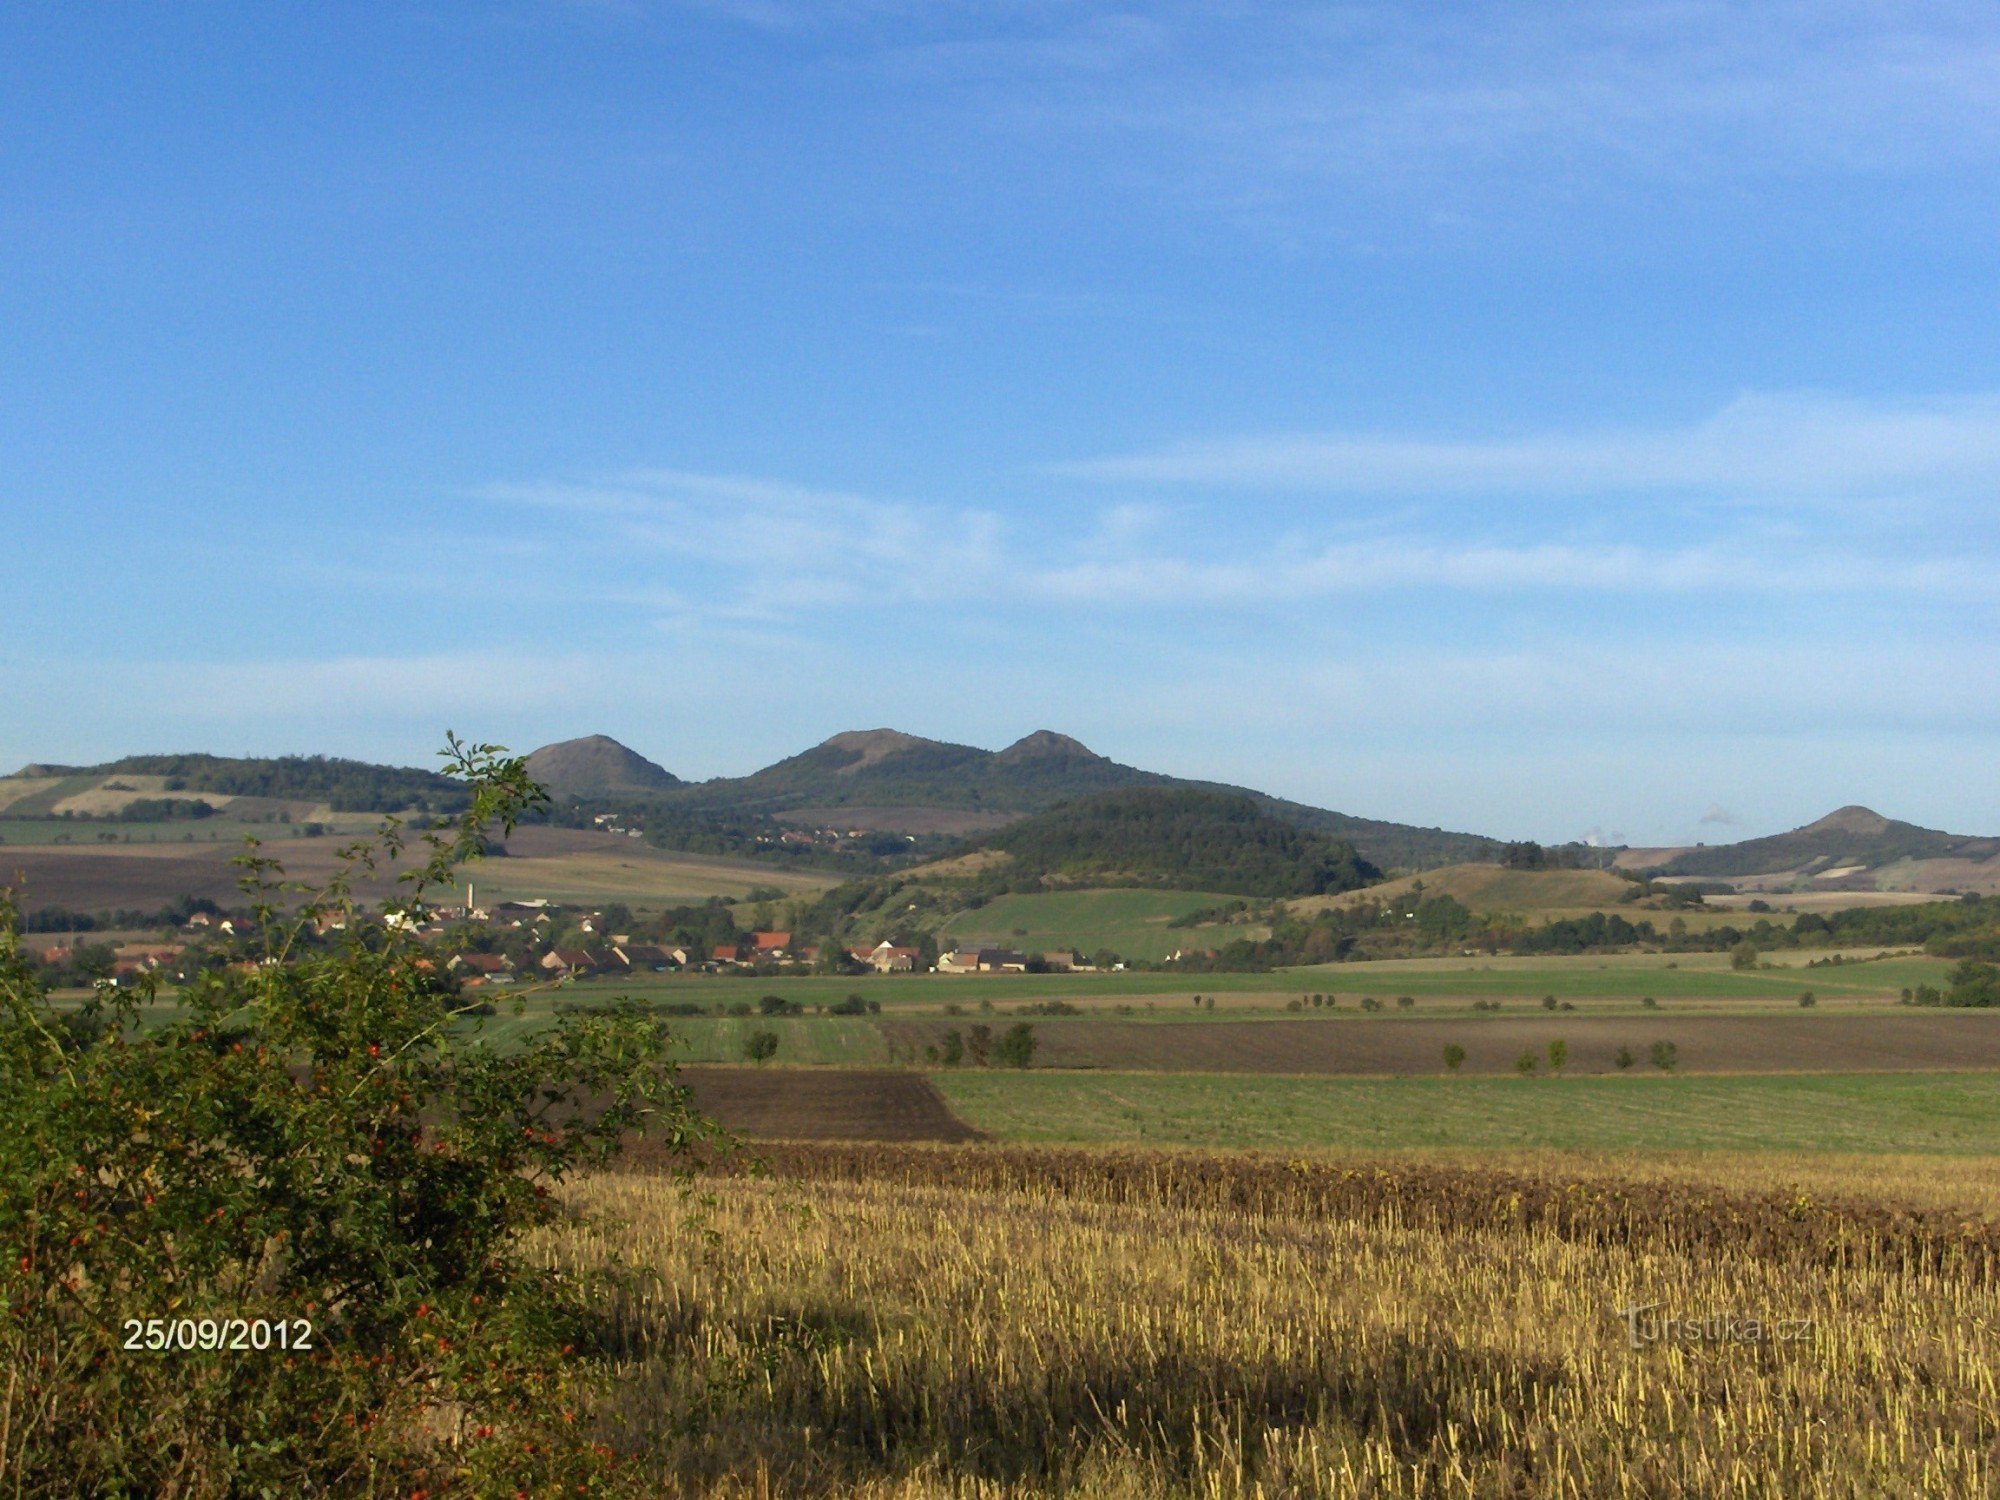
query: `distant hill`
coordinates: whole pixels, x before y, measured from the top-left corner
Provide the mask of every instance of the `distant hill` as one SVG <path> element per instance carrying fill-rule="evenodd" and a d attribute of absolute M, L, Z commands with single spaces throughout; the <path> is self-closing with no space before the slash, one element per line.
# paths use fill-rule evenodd
<path fill-rule="evenodd" d="M 1140 788 L 1104 793 L 1059 805 L 979 839 L 978 848 L 1006 854 L 1005 877 L 1097 886 L 1147 886 L 1268 897 L 1319 895 L 1355 889 L 1380 875 L 1348 842 L 1307 830 L 1269 813 L 1246 795 L 1184 788 Z"/>
<path fill-rule="evenodd" d="M 1497 857 L 1501 844 L 1479 836 L 1349 816 L 1222 784 L 1188 780 L 1120 764 L 1057 732 L 1041 729 L 998 751 L 918 737 L 888 728 L 837 734 L 819 745 L 745 777 L 717 779 L 687 786 L 672 798 L 686 807 L 807 820 L 807 815 L 852 808 L 884 832 L 918 832 L 933 826 L 936 809 L 1007 817 L 1034 814 L 1058 803 L 1110 791 L 1142 788 L 1206 790 L 1250 797 L 1266 812 L 1297 827 L 1351 841 L 1365 858 L 1382 866 L 1416 867 Z"/>
<path fill-rule="evenodd" d="M 323 803 L 335 811 L 412 811 L 453 812 L 465 807 L 469 799 L 464 785 L 432 770 L 377 765 L 362 761 L 315 755 L 259 758 L 235 758 L 196 753 L 159 755 L 134 755 L 93 767 L 29 766 L 19 773 L 22 778 L 81 778 L 129 775 L 163 778 L 160 789 L 168 793 L 201 792 L 227 797 L 252 797 Z"/>
<path fill-rule="evenodd" d="M 653 793 L 685 786 L 681 779 L 612 738 L 602 735 L 592 735 L 542 746 L 527 757 L 527 771 L 538 782 L 557 795 L 576 796 L 609 793 Z"/>
<path fill-rule="evenodd" d="M 1806 826 L 1784 833 L 1737 843 L 1675 851 L 1648 871 L 1666 877 L 1732 878 L 1790 874 L 1817 879 L 1841 879 L 1868 875 L 1911 862 L 1951 861 L 1954 865 L 1985 864 L 2000 855 L 2000 838 L 1951 834 L 1892 819 L 1864 807 L 1850 805 Z"/>

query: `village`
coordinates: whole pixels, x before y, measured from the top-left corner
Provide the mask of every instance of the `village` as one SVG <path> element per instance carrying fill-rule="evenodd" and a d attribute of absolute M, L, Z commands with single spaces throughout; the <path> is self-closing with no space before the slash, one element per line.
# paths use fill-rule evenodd
<path fill-rule="evenodd" d="M 842 944 L 830 962 L 825 939 L 797 939 L 791 930 L 755 929 L 721 942 L 694 944 L 646 936 L 629 910 L 571 907 L 541 898 L 477 904 L 469 887 L 464 904 L 357 914 L 352 920 L 411 936 L 425 945 L 430 962 L 466 989 L 670 973 L 773 975 L 812 973 L 978 975 L 1092 971 L 1072 948 L 1030 952 L 987 945 L 938 948 L 934 942 Z M 280 961 L 267 955 L 263 930 L 254 916 L 197 909 L 170 938 L 93 942 L 89 933 L 60 935 L 34 955 L 51 976 L 75 985 L 121 988 L 186 982 L 206 968 L 250 970 Z M 348 917 L 329 914 L 304 919 L 301 953 L 336 942 L 349 925 Z"/>

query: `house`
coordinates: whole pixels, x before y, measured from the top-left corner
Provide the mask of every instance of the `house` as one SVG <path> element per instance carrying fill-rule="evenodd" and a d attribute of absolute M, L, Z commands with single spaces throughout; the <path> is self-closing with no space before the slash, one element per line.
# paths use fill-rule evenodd
<path fill-rule="evenodd" d="M 121 944 L 114 949 L 114 958 L 120 962 L 135 964 L 146 970 L 156 970 L 178 957 L 186 950 L 180 945 Z"/>
<path fill-rule="evenodd" d="M 471 978 L 475 977 L 498 983 L 511 981 L 515 975 L 514 963 L 507 956 L 496 954 L 461 953 L 453 956 L 447 965 L 449 971 Z"/>
<path fill-rule="evenodd" d="M 849 950 L 856 961 L 883 973 L 913 971 L 921 955 L 920 950 L 914 947 L 892 945 L 885 941 L 870 949 Z"/>
<path fill-rule="evenodd" d="M 1012 950 L 988 947 L 975 949 L 955 949 L 940 955 L 937 967 L 939 972 L 949 973 L 1025 972 L 1028 964 L 1027 955 Z"/>
<path fill-rule="evenodd" d="M 544 955 L 539 962 L 539 967 L 560 977 L 576 977 L 593 972 L 598 966 L 594 956 L 582 949 L 567 950 L 555 949 Z"/>
<path fill-rule="evenodd" d="M 679 965 L 670 951 L 657 945 L 631 943 L 627 942 L 613 948 L 613 958 L 629 971 L 646 971 L 661 972 Z"/>
<path fill-rule="evenodd" d="M 788 931 L 757 931 L 752 934 L 752 945 L 755 956 L 759 958 L 782 959 L 786 957 L 790 948 L 792 934 Z"/>
<path fill-rule="evenodd" d="M 191 914 L 185 924 L 189 928 L 207 928 L 213 923 L 210 913 L 203 911 L 198 911 Z"/>
<path fill-rule="evenodd" d="M 719 944 L 712 948 L 709 958 L 710 963 L 721 965 L 736 965 L 745 962 L 747 951 L 744 947 L 734 944 Z"/>

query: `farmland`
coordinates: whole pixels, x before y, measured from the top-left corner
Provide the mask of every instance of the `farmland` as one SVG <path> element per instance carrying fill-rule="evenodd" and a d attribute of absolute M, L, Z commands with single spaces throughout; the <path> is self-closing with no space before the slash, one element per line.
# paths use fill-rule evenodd
<path fill-rule="evenodd" d="M 536 1251 L 549 1265 L 582 1271 L 614 1257 L 650 1272 L 609 1312 L 626 1357 L 592 1417 L 598 1434 L 631 1464 L 635 1489 L 656 1493 L 984 1494 L 1397 1496 L 1719 1494 L 1984 1494 L 1994 1476 L 1993 1370 L 2000 1357 L 1995 1228 L 1946 1211 L 1899 1207 L 1886 1174 L 1877 1199 L 1811 1200 L 1784 1176 L 1747 1169 L 1727 1188 L 1521 1172 L 1132 1154 L 999 1152 L 976 1147 L 778 1151 L 768 1180 L 713 1179 L 697 1199 L 656 1177 L 608 1174 L 580 1185 L 573 1197 L 601 1226 L 544 1235 Z M 1641 1306 L 1664 1320 L 1754 1319 L 1762 1333 L 1690 1339 L 1681 1325 L 1618 1311 Z"/>
<path fill-rule="evenodd" d="M 937 923 L 937 930 L 969 945 L 994 944 L 1029 952 L 1076 948 L 1087 954 L 1106 947 L 1129 959 L 1156 961 L 1196 942 L 1191 932 L 1167 926 L 1170 920 L 1227 902 L 1231 897 L 1194 892 L 1126 889 L 1103 889 L 1041 894 L 1012 894 L 998 897 L 975 910 L 960 910 Z M 1262 927 L 1231 927 L 1230 936 L 1266 936 Z"/>
<path fill-rule="evenodd" d="M 1883 1152 L 1978 1154 L 2000 1152 L 2000 1075 L 1986 1073 L 1667 1076 L 1656 1073 L 1606 1078 L 1386 1078 L 1326 1080 L 1289 1076 L 1029 1072 L 1026 1076 L 955 1070 L 931 1075 L 945 1098 L 965 1122 L 999 1139 L 1214 1147 L 1493 1150 Z"/>
<path fill-rule="evenodd" d="M 289 879 L 321 883 L 337 869 L 344 839 L 331 834 L 307 838 L 296 824 L 242 823 L 220 817 L 191 825 L 0 821 L 0 836 L 7 839 L 0 867 L 23 876 L 22 897 L 25 907 L 59 906 L 75 910 L 158 908 L 185 894 L 231 905 L 241 900 L 233 858 L 243 853 L 246 834 L 263 841 L 262 853 L 280 860 Z M 716 896 L 736 900 L 761 887 L 796 895 L 824 889 L 832 880 L 738 860 L 662 852 L 626 838 L 599 832 L 528 826 L 515 830 L 506 857 L 483 860 L 470 874 L 482 897 L 664 906 Z M 361 895 L 376 902 L 393 897 L 399 888 L 388 871 L 361 883 Z"/>

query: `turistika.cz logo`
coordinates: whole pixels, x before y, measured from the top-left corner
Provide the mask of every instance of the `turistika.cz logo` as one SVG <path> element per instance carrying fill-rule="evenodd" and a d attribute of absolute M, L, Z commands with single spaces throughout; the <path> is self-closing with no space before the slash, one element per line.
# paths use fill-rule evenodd
<path fill-rule="evenodd" d="M 1711 1313 L 1699 1316 L 1660 1313 L 1663 1302 L 1630 1305 L 1616 1310 L 1616 1315 L 1624 1324 L 1629 1349 L 1638 1350 L 1661 1344 L 1694 1346 L 1736 1344 L 1786 1344 L 1809 1343 L 1816 1337 L 1814 1318 L 1773 1319 L 1733 1313 Z"/>

